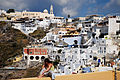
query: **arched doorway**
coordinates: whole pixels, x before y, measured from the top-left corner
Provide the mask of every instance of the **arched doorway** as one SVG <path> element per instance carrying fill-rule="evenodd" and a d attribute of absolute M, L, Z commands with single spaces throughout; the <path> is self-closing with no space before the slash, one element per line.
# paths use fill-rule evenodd
<path fill-rule="evenodd" d="M 58 61 L 60 61 L 60 56 L 58 55 L 56 55 L 55 59 Z"/>

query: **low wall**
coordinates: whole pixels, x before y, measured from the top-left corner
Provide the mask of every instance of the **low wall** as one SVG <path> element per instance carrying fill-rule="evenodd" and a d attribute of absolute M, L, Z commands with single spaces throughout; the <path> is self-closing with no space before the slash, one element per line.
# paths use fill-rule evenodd
<path fill-rule="evenodd" d="M 112 71 L 107 71 L 103 72 L 95 72 L 91 73 L 77 74 L 68 75 L 60 76 L 56 76 L 56 79 L 54 80 L 114 80 L 114 72 Z M 38 78 L 31 78 L 17 79 L 13 79 L 16 80 L 51 80 L 51 79 L 47 77 L 45 78 L 40 78 L 42 79 Z M 119 74 L 117 74 L 117 78 L 119 78 L 119 79 L 116 80 L 120 80 L 120 76 L 119 73 L 120 75 L 120 72 L 116 72 Z M 118 76 L 118 75 L 119 75 L 119 76 Z"/>
<path fill-rule="evenodd" d="M 56 80 L 114 80 L 113 73 L 112 71 L 108 71 L 106 72 L 96 72 L 92 73 L 80 74 L 70 75 L 66 75 L 61 77 L 61 76 L 56 77 Z"/>
<path fill-rule="evenodd" d="M 120 71 L 117 71 L 117 80 L 120 80 Z"/>

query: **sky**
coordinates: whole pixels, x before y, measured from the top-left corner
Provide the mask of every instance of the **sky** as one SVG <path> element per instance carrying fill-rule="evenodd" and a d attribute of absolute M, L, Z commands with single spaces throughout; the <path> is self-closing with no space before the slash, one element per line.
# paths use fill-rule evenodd
<path fill-rule="evenodd" d="M 96 14 L 105 16 L 105 15 L 117 13 L 120 13 L 120 0 L 0 0 L 0 9 L 4 9 L 6 10 L 10 9 L 14 9 L 18 11 L 22 11 L 25 10 L 30 11 L 34 11 L 39 12 L 37 11 L 43 12 L 44 9 L 50 10 L 50 5 L 52 4 L 54 8 L 54 12 L 55 16 L 60 16 L 67 17 L 68 13 L 71 17 L 82 17 L 88 15 Z"/>

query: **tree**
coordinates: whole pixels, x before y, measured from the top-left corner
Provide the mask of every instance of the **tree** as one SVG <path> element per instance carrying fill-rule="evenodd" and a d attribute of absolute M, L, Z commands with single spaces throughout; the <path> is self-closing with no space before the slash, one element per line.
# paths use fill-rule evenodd
<path fill-rule="evenodd" d="M 78 41 L 76 40 L 74 40 L 74 44 L 77 45 Z"/>
<path fill-rule="evenodd" d="M 120 58 L 120 52 L 119 50 L 118 55 Z"/>
<path fill-rule="evenodd" d="M 7 13 L 14 13 L 16 11 L 14 9 L 11 9 L 7 10 Z"/>
<path fill-rule="evenodd" d="M 68 14 L 68 18 L 70 18 L 70 14 Z"/>

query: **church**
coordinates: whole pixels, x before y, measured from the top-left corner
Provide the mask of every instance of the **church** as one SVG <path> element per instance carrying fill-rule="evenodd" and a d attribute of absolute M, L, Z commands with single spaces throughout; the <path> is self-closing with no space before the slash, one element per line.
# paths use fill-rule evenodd
<path fill-rule="evenodd" d="M 12 13 L 8 13 L 7 15 L 14 17 L 14 19 L 24 18 L 28 18 L 26 17 L 31 18 L 42 19 L 46 18 L 50 19 L 54 18 L 53 9 L 53 5 L 51 5 L 50 10 L 50 14 L 46 8 L 43 12 L 29 12 L 25 10 L 26 11 Z"/>

